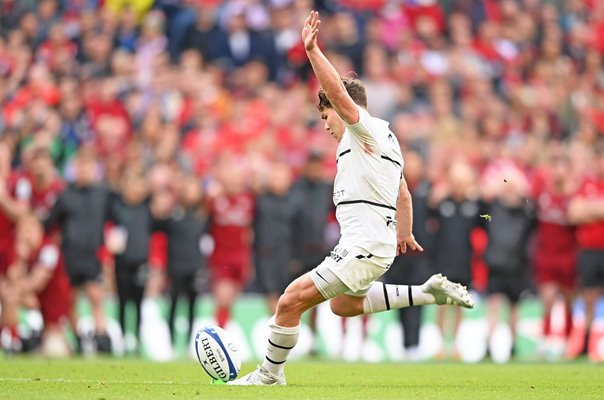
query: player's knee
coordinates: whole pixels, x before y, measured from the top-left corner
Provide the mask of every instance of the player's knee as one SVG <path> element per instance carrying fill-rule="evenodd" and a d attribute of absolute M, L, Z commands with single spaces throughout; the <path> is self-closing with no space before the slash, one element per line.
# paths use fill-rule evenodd
<path fill-rule="evenodd" d="M 293 313 L 296 308 L 299 302 L 298 297 L 295 293 L 284 293 L 279 299 L 277 304 L 277 308 L 278 312 L 283 313 Z"/>
<path fill-rule="evenodd" d="M 294 317 L 299 316 L 308 308 L 305 301 L 301 294 L 297 291 L 289 291 L 280 296 L 277 305 L 277 313 L 283 316 Z"/>

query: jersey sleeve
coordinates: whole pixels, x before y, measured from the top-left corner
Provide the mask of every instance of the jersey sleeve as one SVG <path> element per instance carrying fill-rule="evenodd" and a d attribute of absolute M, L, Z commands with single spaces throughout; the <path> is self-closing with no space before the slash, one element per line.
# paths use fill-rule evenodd
<path fill-rule="evenodd" d="M 357 105 L 357 108 L 359 112 L 359 121 L 355 124 L 352 125 L 345 123 L 347 127 L 354 137 L 359 139 L 363 142 L 372 145 L 376 145 L 377 141 L 372 131 L 371 116 L 366 110 L 361 107 Z"/>

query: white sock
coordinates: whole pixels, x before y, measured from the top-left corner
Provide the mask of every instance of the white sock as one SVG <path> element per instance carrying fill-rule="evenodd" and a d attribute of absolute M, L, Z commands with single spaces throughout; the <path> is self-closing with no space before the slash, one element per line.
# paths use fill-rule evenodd
<path fill-rule="evenodd" d="M 374 282 L 370 288 L 363 302 L 364 310 L 364 314 L 376 313 L 388 310 L 435 303 L 435 299 L 433 295 L 424 292 L 421 286 L 415 286 L 386 284 L 379 282 Z"/>
<path fill-rule="evenodd" d="M 291 350 L 297 343 L 299 336 L 300 326 L 298 325 L 294 327 L 283 327 L 276 324 L 274 315 L 269 321 L 269 327 L 270 331 L 265 359 L 261 366 L 277 377 L 283 375 L 284 365 Z"/>

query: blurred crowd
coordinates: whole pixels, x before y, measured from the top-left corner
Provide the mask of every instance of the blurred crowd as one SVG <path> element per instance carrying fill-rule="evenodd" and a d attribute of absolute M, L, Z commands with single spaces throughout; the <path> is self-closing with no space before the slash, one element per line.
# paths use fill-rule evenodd
<path fill-rule="evenodd" d="M 403 283 L 420 283 L 436 270 L 487 295 L 492 327 L 504 302 L 511 303 L 510 323 L 514 330 L 515 306 L 525 291 L 538 293 L 544 304 L 543 338 L 551 335 L 549 312 L 559 297 L 567 304 L 566 335 L 578 338 L 569 345 L 568 356 L 578 356 L 587 346 L 594 307 L 604 283 L 604 150 L 600 143 L 604 130 L 604 2 L 593 0 L 330 0 L 4 0 L 0 5 L 0 275 L 2 343 L 7 352 L 28 346 L 17 333 L 18 307 L 40 308 L 45 320 L 44 338 L 62 336 L 64 322 L 75 327 L 74 296 L 82 292 L 92 304 L 98 351 L 111 351 L 102 301 L 111 293 L 117 293 L 121 325 L 127 302 L 140 306 L 142 298 L 167 295 L 171 302 L 169 322 L 173 326 L 177 298 L 187 297 L 191 322 L 198 293 L 211 290 L 216 305 L 215 318 L 221 327 L 228 323 L 233 302 L 243 290 L 266 293 L 269 311 L 289 281 L 319 264 L 339 237 L 331 197 L 337 143 L 324 133 L 316 108 L 317 85 L 300 40 L 300 29 L 310 9 L 321 10 L 320 46 L 342 75 L 357 75 L 367 87 L 370 114 L 389 121 L 403 149 L 406 177 L 414 198 L 415 235 L 427 252 L 398 258 L 385 279 Z M 409 353 L 419 344 L 420 308 L 400 311 Z M 578 293 L 586 304 L 582 326 L 573 323 L 570 309 Z M 440 310 L 441 329 L 447 329 L 444 309 Z"/>

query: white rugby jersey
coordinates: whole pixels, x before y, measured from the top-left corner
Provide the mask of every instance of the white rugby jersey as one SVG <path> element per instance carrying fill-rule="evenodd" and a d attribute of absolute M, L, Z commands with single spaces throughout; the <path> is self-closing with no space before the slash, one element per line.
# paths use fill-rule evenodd
<path fill-rule="evenodd" d="M 346 125 L 346 129 L 339 144 L 337 154 L 337 174 L 335 179 L 333 200 L 336 207 L 336 216 L 341 228 L 340 246 L 358 246 L 379 257 L 394 257 L 396 253 L 396 204 L 402 177 L 403 159 L 398 141 L 395 135 L 389 128 L 389 122 L 373 117 L 364 108 L 358 107 L 360 120 L 356 125 Z"/>

